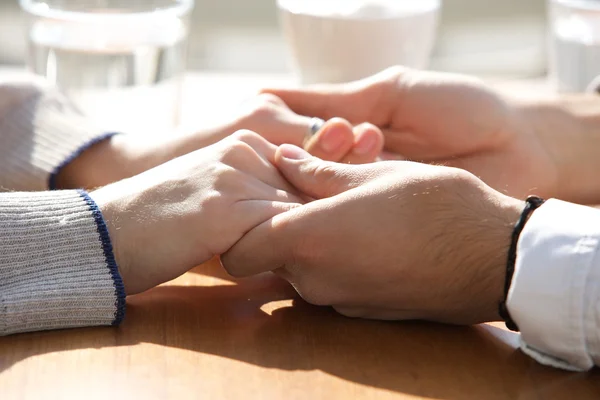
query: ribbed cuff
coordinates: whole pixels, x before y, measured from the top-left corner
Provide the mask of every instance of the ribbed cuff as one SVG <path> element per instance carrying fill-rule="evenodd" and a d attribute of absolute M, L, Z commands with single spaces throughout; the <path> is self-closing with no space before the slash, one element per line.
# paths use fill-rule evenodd
<path fill-rule="evenodd" d="M 2 139 L 2 147 L 0 151 L 0 189 L 36 191 L 46 190 L 55 183 L 55 177 L 61 169 L 90 146 L 115 134 L 108 133 L 84 118 L 70 101 L 54 89 L 40 89 L 19 104 L 13 106 L 10 112 L 3 113 L 0 122 L 0 135 Z"/>
<path fill-rule="evenodd" d="M 113 254 L 109 236 L 101 212 L 91 198 L 83 191 L 57 191 L 36 193 L 0 193 L 0 335 L 31 331 L 103 325 L 116 325 L 122 321 L 125 311 L 125 293 Z"/>

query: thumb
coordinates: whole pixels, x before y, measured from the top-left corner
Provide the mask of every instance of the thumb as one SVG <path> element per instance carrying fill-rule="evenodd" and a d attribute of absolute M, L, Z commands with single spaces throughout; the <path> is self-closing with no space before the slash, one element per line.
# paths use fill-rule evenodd
<path fill-rule="evenodd" d="M 347 109 L 348 97 L 350 93 L 348 86 L 337 84 L 322 84 L 301 88 L 275 88 L 263 89 L 261 93 L 274 95 L 281 99 L 290 109 L 299 114 L 311 117 L 318 117 L 327 120 L 336 117 L 347 117 L 343 111 Z"/>
<path fill-rule="evenodd" d="M 390 113 L 397 107 L 397 101 L 399 93 L 399 82 L 404 81 L 413 76 L 413 71 L 405 67 L 395 66 L 361 80 L 339 84 L 321 84 L 298 88 L 273 88 L 263 89 L 261 93 L 274 95 L 281 99 L 290 109 L 299 114 L 311 117 L 317 117 L 327 120 L 337 117 L 343 118 L 354 124 L 369 122 L 379 126 L 389 124 Z"/>
<path fill-rule="evenodd" d="M 331 197 L 356 187 L 372 179 L 374 175 L 371 171 L 365 171 L 365 169 L 376 169 L 377 165 L 355 165 L 341 164 L 322 160 L 311 155 L 301 148 L 286 144 L 279 147 L 275 156 L 275 163 L 279 170 L 290 183 L 303 193 L 315 199 Z"/>
<path fill-rule="evenodd" d="M 302 214 L 293 210 L 278 215 L 256 227 L 247 233 L 231 248 L 220 256 L 221 264 L 230 275 L 237 277 L 244 277 L 278 269 L 287 265 L 289 261 L 293 259 L 295 246 L 302 238 L 300 234 L 303 227 Z"/>

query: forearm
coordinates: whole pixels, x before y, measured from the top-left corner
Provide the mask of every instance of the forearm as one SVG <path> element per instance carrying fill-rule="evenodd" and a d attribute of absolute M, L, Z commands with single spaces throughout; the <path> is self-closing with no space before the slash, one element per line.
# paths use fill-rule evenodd
<path fill-rule="evenodd" d="M 558 175 L 556 192 L 552 196 L 562 199 L 583 204 L 600 203 L 600 180 L 597 175 L 600 170 L 600 97 L 591 95 L 572 95 L 544 101 L 525 101 L 517 103 L 517 109 L 520 117 L 521 123 L 525 125 L 525 129 L 531 129 L 554 162 L 557 168 Z"/>
<path fill-rule="evenodd" d="M 108 132 L 95 124 L 82 115 L 72 103 L 57 90 L 34 81 L 24 83 L 0 84 L 0 191 L 12 190 L 37 191 L 52 189 L 95 188 L 137 174 L 179 155 L 175 153 L 174 144 L 170 144 L 169 138 L 150 138 L 143 136 L 118 135 L 114 132 Z"/>
<path fill-rule="evenodd" d="M 89 189 L 101 187 L 136 175 L 155 167 L 177 157 L 184 155 L 190 152 L 213 144 L 233 133 L 235 129 L 232 124 L 222 124 L 214 127 L 205 128 L 197 132 L 181 134 L 147 136 L 139 135 L 116 135 L 89 148 L 65 166 L 57 176 L 56 187 L 64 189 L 75 188 L 84 188 Z"/>

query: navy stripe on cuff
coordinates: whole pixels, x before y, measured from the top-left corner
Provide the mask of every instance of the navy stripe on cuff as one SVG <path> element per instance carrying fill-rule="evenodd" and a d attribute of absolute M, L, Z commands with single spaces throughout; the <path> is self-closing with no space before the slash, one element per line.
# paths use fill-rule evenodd
<path fill-rule="evenodd" d="M 116 309 L 115 313 L 115 317 L 112 323 L 113 326 L 119 325 L 124 320 L 126 305 L 126 294 L 123 282 L 118 270 L 118 267 L 114 255 L 112 245 L 106 224 L 100 209 L 87 192 L 83 190 L 77 191 L 88 205 L 94 217 L 102 245 L 106 263 L 109 269 L 114 282 L 116 299 L 115 305 Z"/>
<path fill-rule="evenodd" d="M 54 168 L 48 179 L 48 184 L 49 190 L 57 190 L 56 183 L 58 174 L 62 171 L 63 168 L 80 156 L 83 152 L 87 150 L 93 146 L 120 133 L 117 132 L 110 132 L 101 135 L 95 138 L 81 146 L 62 162 L 58 166 Z"/>

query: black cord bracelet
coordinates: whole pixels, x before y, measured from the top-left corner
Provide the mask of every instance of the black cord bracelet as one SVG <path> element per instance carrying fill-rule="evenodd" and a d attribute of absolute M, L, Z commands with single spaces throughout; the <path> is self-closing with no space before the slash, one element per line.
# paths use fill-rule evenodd
<path fill-rule="evenodd" d="M 508 329 L 518 332 L 519 328 L 512 319 L 508 311 L 506 304 L 507 299 L 513 276 L 515 270 L 517 245 L 519 238 L 530 215 L 546 201 L 536 196 L 529 196 L 526 201 L 526 205 L 512 232 L 511 243 L 508 254 L 507 266 L 504 289 L 504 296 L 499 305 L 499 315 L 504 321 Z"/>

